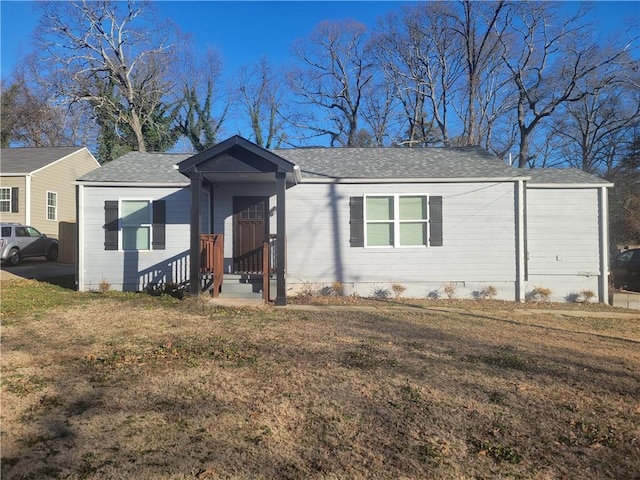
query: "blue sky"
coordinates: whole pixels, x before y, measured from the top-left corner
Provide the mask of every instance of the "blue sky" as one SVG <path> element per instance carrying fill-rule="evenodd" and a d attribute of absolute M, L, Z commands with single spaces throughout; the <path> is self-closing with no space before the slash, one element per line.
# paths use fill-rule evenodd
<path fill-rule="evenodd" d="M 217 48 L 223 57 L 225 74 L 233 74 L 242 65 L 254 63 L 265 54 L 273 64 L 286 64 L 289 57 L 291 44 L 295 39 L 307 36 L 317 23 L 326 19 L 334 20 L 353 18 L 371 27 L 375 25 L 376 19 L 389 11 L 398 10 L 403 2 L 395 1 L 340 1 L 326 2 L 304 1 L 215 1 L 194 1 L 190 2 L 162 1 L 157 4 L 161 16 L 172 18 L 184 32 L 191 34 L 196 45 L 204 47 L 210 45 Z M 0 0 L 1 54 L 1 77 L 7 79 L 21 55 L 29 51 L 30 36 L 37 23 L 37 15 L 33 9 L 34 2 Z M 630 17 L 635 18 L 636 24 L 640 21 L 640 1 L 594 2 L 594 19 L 603 35 L 608 35 Z M 565 8 L 572 10 L 579 6 L 579 2 L 564 2 Z"/>

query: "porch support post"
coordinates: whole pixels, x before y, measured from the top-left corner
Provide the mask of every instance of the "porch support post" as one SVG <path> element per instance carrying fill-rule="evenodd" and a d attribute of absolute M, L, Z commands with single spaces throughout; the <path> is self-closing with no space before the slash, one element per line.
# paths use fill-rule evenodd
<path fill-rule="evenodd" d="M 277 267 L 276 274 L 277 278 L 276 291 L 276 297 L 274 302 L 276 306 L 283 306 L 287 304 L 286 293 L 285 274 L 286 252 L 286 202 L 285 198 L 286 192 L 286 172 L 278 172 L 276 174 L 277 215 L 277 245 L 276 249 Z"/>
<path fill-rule="evenodd" d="M 191 205 L 190 228 L 190 294 L 197 297 L 200 293 L 200 238 L 201 234 L 200 227 L 200 201 L 203 175 L 194 169 L 189 175 L 191 184 Z"/>

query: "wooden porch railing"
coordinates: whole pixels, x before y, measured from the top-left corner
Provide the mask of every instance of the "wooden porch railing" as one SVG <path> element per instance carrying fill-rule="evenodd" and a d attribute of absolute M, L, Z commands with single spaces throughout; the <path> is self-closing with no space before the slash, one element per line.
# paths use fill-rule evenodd
<path fill-rule="evenodd" d="M 218 298 L 223 281 L 224 263 L 224 238 L 223 234 L 201 234 L 200 245 L 200 275 L 213 275 L 213 297 Z"/>
<path fill-rule="evenodd" d="M 263 298 L 266 302 L 270 302 L 270 279 L 272 274 L 276 271 L 277 265 L 276 249 L 277 239 L 277 235 L 271 234 L 263 243 L 263 248 L 262 257 L 263 263 L 262 267 L 263 277 Z"/>

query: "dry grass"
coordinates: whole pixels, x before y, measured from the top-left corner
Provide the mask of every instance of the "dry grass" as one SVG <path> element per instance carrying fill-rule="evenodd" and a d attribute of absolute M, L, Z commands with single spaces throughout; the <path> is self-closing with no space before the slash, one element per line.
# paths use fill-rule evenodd
<path fill-rule="evenodd" d="M 90 302 L 76 298 L 43 314 L 3 312 L 2 397 L 2 478 L 135 479 L 310 478 L 431 478 L 435 479 L 524 478 L 528 479 L 637 478 L 640 466 L 640 318 L 605 318 L 613 309 L 589 306 L 590 316 L 567 316 L 547 305 L 534 312 L 503 302 L 359 303 L 357 308 L 311 307 L 304 309 L 214 309 L 197 301 L 169 302 L 160 298 L 92 294 Z M 11 289 L 3 289 L 3 302 L 11 302 Z"/>

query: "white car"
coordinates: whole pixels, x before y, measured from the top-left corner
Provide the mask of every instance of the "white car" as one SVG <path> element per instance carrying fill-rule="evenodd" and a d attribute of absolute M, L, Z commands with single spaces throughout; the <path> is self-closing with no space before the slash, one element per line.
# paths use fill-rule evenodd
<path fill-rule="evenodd" d="M 0 226 L 1 233 L 0 244 L 0 259 L 5 266 L 15 266 L 19 264 L 21 259 L 29 257 L 45 256 L 48 261 L 55 261 L 58 257 L 58 241 L 43 234 L 33 227 L 24 225 L 17 223 L 2 223 Z"/>

